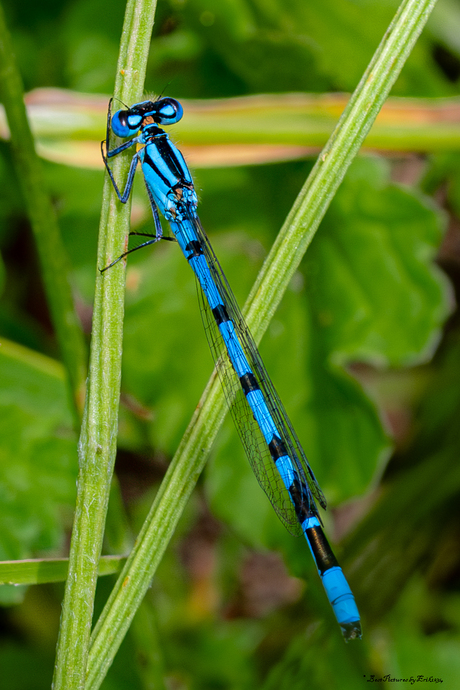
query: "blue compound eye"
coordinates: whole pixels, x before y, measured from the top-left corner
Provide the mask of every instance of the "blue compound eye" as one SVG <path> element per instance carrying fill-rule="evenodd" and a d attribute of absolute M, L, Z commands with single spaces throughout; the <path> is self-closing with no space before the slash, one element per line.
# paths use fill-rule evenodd
<path fill-rule="evenodd" d="M 167 125 L 173 124 L 179 121 L 183 115 L 183 109 L 181 104 L 176 100 L 172 98 L 163 98 L 156 102 L 157 112 L 155 116 L 155 120 L 158 124 Z"/>
<path fill-rule="evenodd" d="M 141 115 L 130 110 L 118 110 L 113 116 L 111 122 L 111 126 L 114 133 L 118 136 L 123 138 L 130 136 L 138 131 L 141 125 L 143 119 Z"/>

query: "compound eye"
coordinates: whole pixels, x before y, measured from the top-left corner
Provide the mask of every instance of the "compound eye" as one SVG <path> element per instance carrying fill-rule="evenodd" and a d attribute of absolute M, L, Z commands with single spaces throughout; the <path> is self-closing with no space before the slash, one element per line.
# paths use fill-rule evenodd
<path fill-rule="evenodd" d="M 119 110 L 112 116 L 111 126 L 114 133 L 120 137 L 126 137 L 130 136 L 138 131 L 142 122 L 142 116 L 137 113 L 135 113 L 131 110 Z"/>
<path fill-rule="evenodd" d="M 164 125 L 173 124 L 179 121 L 183 115 L 183 109 L 181 104 L 176 99 L 170 98 L 162 98 L 157 103 L 158 112 L 157 117 L 158 123 Z"/>

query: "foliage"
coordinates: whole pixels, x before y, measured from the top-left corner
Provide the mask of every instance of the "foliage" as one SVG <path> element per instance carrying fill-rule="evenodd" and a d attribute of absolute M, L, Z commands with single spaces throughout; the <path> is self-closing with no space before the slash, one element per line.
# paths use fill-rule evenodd
<path fill-rule="evenodd" d="M 455 315 L 438 354 L 432 360 L 453 301 L 447 279 L 434 262 L 436 254 L 456 285 L 458 261 L 455 242 L 460 174 L 457 154 L 433 154 L 429 158 L 364 156 L 349 171 L 261 344 L 262 354 L 334 511 L 324 519 L 331 534 L 355 526 L 340 552 L 365 621 L 365 639 L 360 647 L 344 647 L 303 545 L 285 533 L 252 476 L 232 426 L 225 424 L 204 477 L 184 514 L 147 597 L 103 687 L 163 687 L 204 688 L 354 688 L 364 675 L 438 675 L 448 682 L 457 671 L 458 609 L 458 531 L 455 526 L 460 485 L 456 464 L 458 452 L 458 324 Z M 2 188 L 0 235 L 4 274 L 0 307 L 0 547 L 3 560 L 66 554 L 76 475 L 76 442 L 69 399 L 43 292 L 42 279 L 7 143 L 0 144 Z M 367 65 L 396 8 L 397 2 L 331 0 L 263 3 L 226 0 L 215 6 L 202 0 L 159 2 L 145 88 L 181 97 L 208 98 L 286 91 L 352 91 Z M 129 519 L 128 529 L 114 488 L 105 552 L 116 553 L 137 533 L 211 370 L 191 273 L 176 247 L 167 244 L 129 257 L 124 335 L 122 397 L 117 472 Z M 5 10 L 26 90 L 45 85 L 106 94 L 111 92 L 124 7 L 121 1 L 77 0 L 71 3 L 8 5 Z M 200 195 L 200 215 L 240 304 L 244 301 L 281 224 L 311 168 L 311 160 L 260 166 L 198 170 L 195 176 Z M 9 688 L 49 687 L 62 592 L 58 584 L 37 589 L 3 587 L 5 630 L 12 638 L 0 653 Z M 46 186 L 55 207 L 72 268 L 75 302 L 86 332 L 90 327 L 102 171 L 76 169 L 47 162 L 44 166 Z M 460 15 L 457 5 L 440 2 L 393 90 L 395 96 L 446 97 L 457 93 L 460 70 L 459 46 L 449 28 Z M 133 219 L 140 232 L 152 228 L 140 183 L 135 196 Z M 101 609 L 112 583 L 105 577 L 99 582 L 97 608 Z M 452 228 L 443 241 L 449 212 Z M 397 453 L 387 466 L 391 445 Z"/>

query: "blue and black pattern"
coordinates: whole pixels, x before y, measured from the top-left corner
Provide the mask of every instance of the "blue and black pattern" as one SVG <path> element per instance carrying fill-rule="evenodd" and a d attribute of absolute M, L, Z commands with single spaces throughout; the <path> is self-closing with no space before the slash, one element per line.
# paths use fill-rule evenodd
<path fill-rule="evenodd" d="M 140 246 L 154 243 L 162 239 L 176 239 L 198 281 L 202 315 L 207 337 L 232 415 L 253 470 L 279 517 L 291 533 L 305 536 L 327 594 L 346 640 L 361 637 L 360 619 L 352 592 L 323 532 L 316 502 L 325 509 L 326 502 L 299 441 L 265 368 L 257 348 L 197 215 L 197 199 L 191 175 L 182 155 L 159 125 L 173 124 L 182 118 L 183 111 L 179 102 L 170 98 L 162 98 L 155 101 L 145 101 L 111 115 L 109 106 L 106 141 L 102 145 L 102 155 L 111 180 L 120 201 L 125 203 L 130 195 L 137 163 L 141 164 L 155 222 L 155 236 Z M 133 145 L 139 147 L 132 160 L 124 193 L 119 191 L 108 163 L 109 159 Z M 110 127 L 117 136 L 131 139 L 116 148 L 108 150 Z M 163 238 L 158 209 L 169 223 L 174 238 Z"/>

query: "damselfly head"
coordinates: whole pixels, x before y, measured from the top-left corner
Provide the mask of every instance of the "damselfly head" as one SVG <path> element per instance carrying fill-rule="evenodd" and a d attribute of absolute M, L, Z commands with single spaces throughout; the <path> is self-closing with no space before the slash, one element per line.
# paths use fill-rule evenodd
<path fill-rule="evenodd" d="M 182 118 L 183 114 L 183 109 L 180 103 L 172 98 L 167 97 L 154 101 L 145 101 L 134 105 L 127 109 L 120 110 L 114 113 L 111 120 L 111 126 L 114 133 L 118 136 L 124 138 L 134 135 L 141 128 L 143 124 L 149 124 L 154 123 L 160 125 L 167 125 L 174 124 Z"/>
<path fill-rule="evenodd" d="M 183 108 L 179 101 L 175 99 L 167 97 L 164 97 L 153 103 L 154 107 L 153 112 L 149 113 L 157 124 L 166 125 L 177 123 L 183 116 Z"/>
<path fill-rule="evenodd" d="M 114 113 L 111 120 L 111 127 L 114 133 L 118 136 L 124 138 L 134 135 L 140 129 L 143 120 L 143 116 L 132 109 L 120 110 Z"/>

